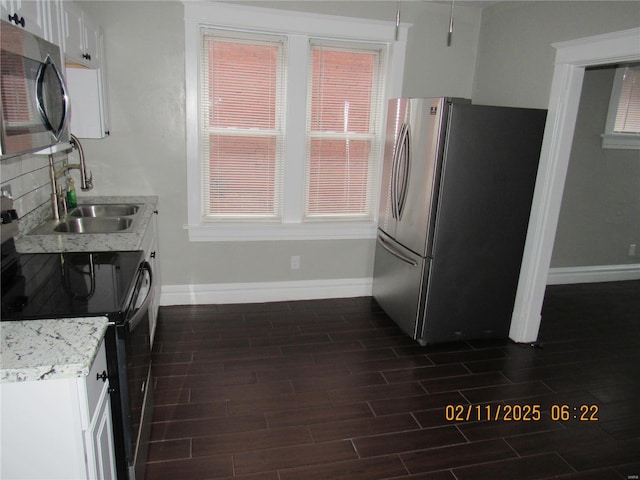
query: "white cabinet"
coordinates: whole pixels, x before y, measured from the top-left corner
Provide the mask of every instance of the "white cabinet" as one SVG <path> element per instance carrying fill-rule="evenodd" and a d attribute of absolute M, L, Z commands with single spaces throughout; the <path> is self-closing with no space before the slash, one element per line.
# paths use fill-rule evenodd
<path fill-rule="evenodd" d="M 71 121 L 70 126 L 71 132 L 79 138 L 105 138 L 109 132 L 107 121 L 106 102 L 104 96 L 104 88 L 102 79 L 101 70 L 67 66 L 66 71 L 66 80 L 71 106 Z"/>
<path fill-rule="evenodd" d="M 83 12 L 83 31 L 85 54 L 83 57 L 91 67 L 100 69 L 104 67 L 103 60 L 103 35 L 102 28 Z"/>
<path fill-rule="evenodd" d="M 116 480 L 116 475 L 109 393 L 109 379 L 102 375 L 107 369 L 104 340 L 89 374 L 85 377 L 2 383 L 0 389 L 2 428 L 0 432 L 1 446 L 0 478 L 15 479 L 95 479 Z"/>
<path fill-rule="evenodd" d="M 63 48 L 67 58 L 80 64 L 92 68 L 100 68 L 102 59 L 102 35 L 101 28 L 88 17 L 79 6 L 78 4 L 72 1 L 64 1 L 62 11 L 62 23 L 64 43 Z"/>
<path fill-rule="evenodd" d="M 161 280 L 159 256 L 159 247 L 157 231 L 157 221 L 158 211 L 155 210 L 150 221 L 142 241 L 142 247 L 145 256 L 145 260 L 151 265 L 152 273 L 152 297 L 149 308 L 149 317 L 151 337 L 151 343 L 152 347 L 156 328 L 161 290 Z"/>
<path fill-rule="evenodd" d="M 42 38 L 52 41 L 49 22 L 51 18 L 49 11 L 49 2 L 45 2 L 32 0 L 0 0 L 0 11 L 2 19 L 9 22 L 14 25 L 17 25 Z"/>
<path fill-rule="evenodd" d="M 62 28 L 64 40 L 63 48 L 67 66 L 66 71 L 66 77 L 71 106 L 71 114 L 70 131 L 79 138 L 103 138 L 109 135 L 106 93 L 104 78 L 104 39 L 101 27 L 96 23 L 73 1 L 64 1 L 62 11 Z"/>

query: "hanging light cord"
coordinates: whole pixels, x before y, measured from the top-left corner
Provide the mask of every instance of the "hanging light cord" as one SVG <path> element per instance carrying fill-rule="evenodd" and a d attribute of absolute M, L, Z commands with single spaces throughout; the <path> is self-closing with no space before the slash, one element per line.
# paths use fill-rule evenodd
<path fill-rule="evenodd" d="M 395 39 L 397 42 L 399 34 L 400 18 L 400 0 L 399 0 L 397 4 L 396 18 L 395 33 Z"/>
<path fill-rule="evenodd" d="M 452 40 L 453 28 L 453 24 L 454 4 L 455 0 L 451 0 L 451 7 L 450 14 L 449 29 L 447 37 L 447 46 L 451 46 Z"/>

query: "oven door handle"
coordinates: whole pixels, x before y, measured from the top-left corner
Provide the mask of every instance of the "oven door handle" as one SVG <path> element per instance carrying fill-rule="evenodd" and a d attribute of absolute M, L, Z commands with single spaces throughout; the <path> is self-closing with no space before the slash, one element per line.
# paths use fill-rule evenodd
<path fill-rule="evenodd" d="M 135 329 L 142 319 L 146 318 L 147 311 L 152 298 L 153 288 L 153 277 L 151 265 L 148 262 L 144 261 L 140 266 L 138 270 L 138 278 L 136 288 L 136 293 L 131 300 L 129 312 L 132 316 L 126 320 L 130 331 Z M 144 273 L 148 271 L 149 283 L 147 293 L 145 299 L 139 307 L 136 306 L 142 283 L 144 280 Z"/>

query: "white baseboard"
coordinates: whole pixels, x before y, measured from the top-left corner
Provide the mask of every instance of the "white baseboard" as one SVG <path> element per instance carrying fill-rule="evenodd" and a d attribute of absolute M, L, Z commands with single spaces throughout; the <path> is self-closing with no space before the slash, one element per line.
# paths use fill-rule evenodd
<path fill-rule="evenodd" d="M 586 266 L 574 267 L 550 268 L 547 280 L 547 285 L 605 282 L 615 281 L 634 280 L 640 279 L 640 264 L 626 264 L 622 265 Z"/>
<path fill-rule="evenodd" d="M 244 283 L 184 285 L 168 285 L 162 287 L 160 305 L 166 305 L 228 304 L 233 303 L 248 303 L 282 301 L 368 296 L 372 295 L 372 278 L 357 278 L 355 279 L 343 279 Z"/>

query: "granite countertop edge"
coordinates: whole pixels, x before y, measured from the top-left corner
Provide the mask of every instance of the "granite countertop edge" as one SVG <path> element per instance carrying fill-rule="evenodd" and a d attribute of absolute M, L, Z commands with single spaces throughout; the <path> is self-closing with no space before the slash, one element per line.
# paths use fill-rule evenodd
<path fill-rule="evenodd" d="M 1 345 L 0 354 L 0 383 L 8 383 L 82 377 L 88 375 L 105 334 L 108 324 L 108 317 L 88 317 L 3 322 L 0 326 Z"/>

